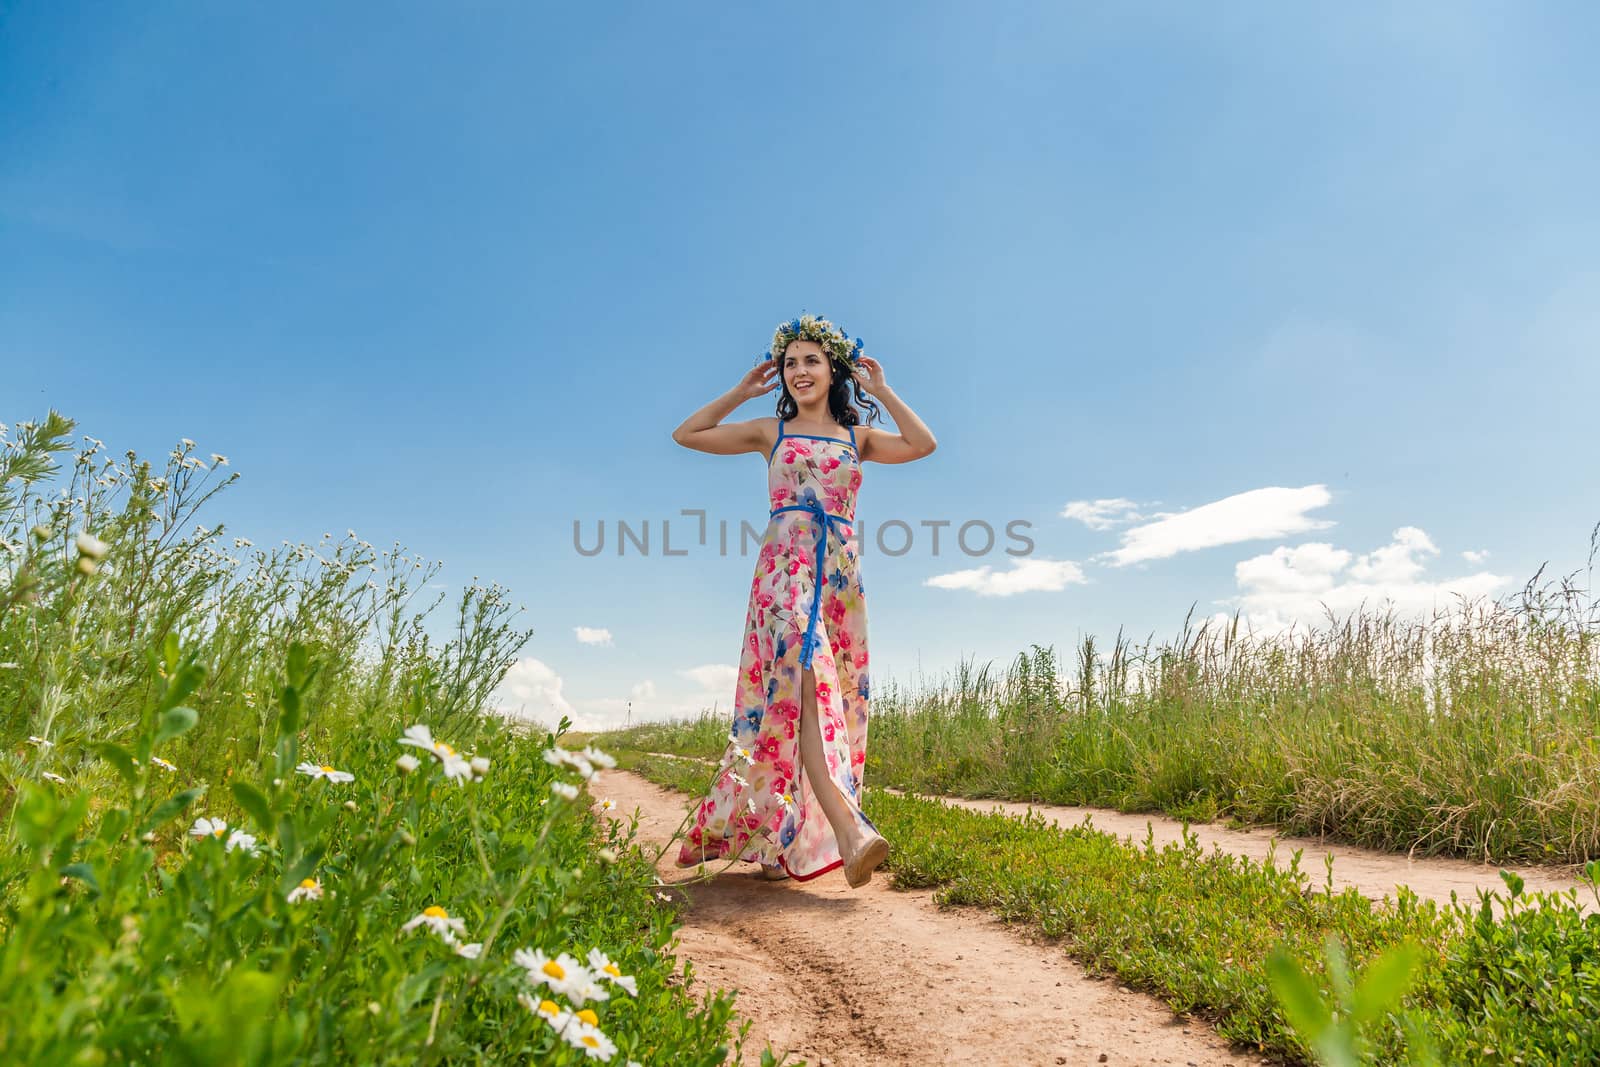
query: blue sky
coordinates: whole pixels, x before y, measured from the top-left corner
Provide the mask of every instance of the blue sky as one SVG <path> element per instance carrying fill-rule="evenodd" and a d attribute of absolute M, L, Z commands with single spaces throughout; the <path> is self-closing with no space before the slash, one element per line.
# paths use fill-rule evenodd
<path fill-rule="evenodd" d="M 665 5 L 90 5 L 0 4 L 0 421 L 61 409 L 110 446 L 158 454 L 186 435 L 244 475 L 211 513 L 261 544 L 346 530 L 443 560 L 453 586 L 477 577 L 510 586 L 535 632 L 507 692 L 532 713 L 567 707 L 586 725 L 729 703 L 753 556 L 659 553 L 660 523 L 701 507 L 713 521 L 764 523 L 762 457 L 695 454 L 669 440 L 681 419 L 737 382 L 782 318 L 821 310 L 857 336 L 941 443 L 922 463 L 866 467 L 859 510 L 865 529 L 898 518 L 918 531 L 904 556 L 864 555 L 875 687 L 937 679 L 965 658 L 1002 665 L 1034 642 L 1069 649 L 1084 633 L 1171 636 L 1186 614 L 1242 610 L 1268 627 L 1377 594 L 1417 608 L 1450 591 L 1507 593 L 1548 559 L 1556 572 L 1581 566 L 1600 502 L 1591 424 L 1600 384 L 1600 147 L 1591 135 L 1600 79 L 1587 51 L 1600 23 L 1592 5 L 848 5 L 705 10 Z M 1029 559 L 930 551 L 934 520 L 1032 523 Z M 653 526 L 652 555 L 580 557 L 571 529 L 603 519 Z M 767 397 L 732 418 L 772 414 Z"/>

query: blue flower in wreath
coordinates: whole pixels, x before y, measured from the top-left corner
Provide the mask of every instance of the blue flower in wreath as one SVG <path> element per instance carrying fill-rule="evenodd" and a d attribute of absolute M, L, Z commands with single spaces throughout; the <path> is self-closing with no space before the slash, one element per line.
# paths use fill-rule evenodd
<path fill-rule="evenodd" d="M 790 332 L 798 333 L 801 326 L 801 319 L 797 316 L 787 325 Z"/>

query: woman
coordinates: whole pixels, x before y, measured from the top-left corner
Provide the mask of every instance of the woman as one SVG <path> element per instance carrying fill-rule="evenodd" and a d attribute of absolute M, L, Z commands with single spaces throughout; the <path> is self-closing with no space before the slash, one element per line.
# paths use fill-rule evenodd
<path fill-rule="evenodd" d="M 860 808 L 869 703 L 866 612 L 853 526 L 862 462 L 904 463 L 930 455 L 937 445 L 931 432 L 888 386 L 880 363 L 861 354 L 862 345 L 821 316 L 805 315 L 778 326 L 768 354 L 735 387 L 688 418 L 672 435 L 680 445 L 713 454 L 762 453 L 767 459 L 770 515 L 751 585 L 729 743 L 708 796 L 701 802 L 676 862 L 681 868 L 728 856 L 762 863 L 765 878 L 807 880 L 842 866 L 850 887 L 863 886 L 888 855 L 889 846 Z M 776 416 L 723 425 L 720 421 L 745 401 L 770 393 L 782 383 Z M 877 418 L 880 400 L 901 432 L 864 426 L 851 392 Z"/>

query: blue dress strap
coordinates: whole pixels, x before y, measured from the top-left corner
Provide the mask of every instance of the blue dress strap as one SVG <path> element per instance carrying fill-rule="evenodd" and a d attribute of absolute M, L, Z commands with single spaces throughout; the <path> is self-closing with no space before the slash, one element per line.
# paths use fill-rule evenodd
<path fill-rule="evenodd" d="M 859 452 L 854 431 L 854 425 L 852 424 L 846 428 L 849 430 L 851 444 Z"/>

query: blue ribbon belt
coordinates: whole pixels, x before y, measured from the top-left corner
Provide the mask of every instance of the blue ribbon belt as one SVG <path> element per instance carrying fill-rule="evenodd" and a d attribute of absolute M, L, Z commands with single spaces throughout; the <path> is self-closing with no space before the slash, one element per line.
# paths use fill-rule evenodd
<path fill-rule="evenodd" d="M 813 501 L 809 504 L 799 504 L 782 507 L 769 512 L 769 519 L 782 512 L 799 510 L 810 512 L 818 525 L 814 549 L 814 587 L 807 625 L 801 647 L 800 664 L 803 670 L 811 667 L 816 641 L 815 631 L 820 609 L 821 591 L 825 583 L 823 569 L 829 529 L 841 526 L 848 527 L 853 520 L 826 512 L 820 502 Z M 847 533 L 838 531 L 841 542 L 847 540 Z"/>

